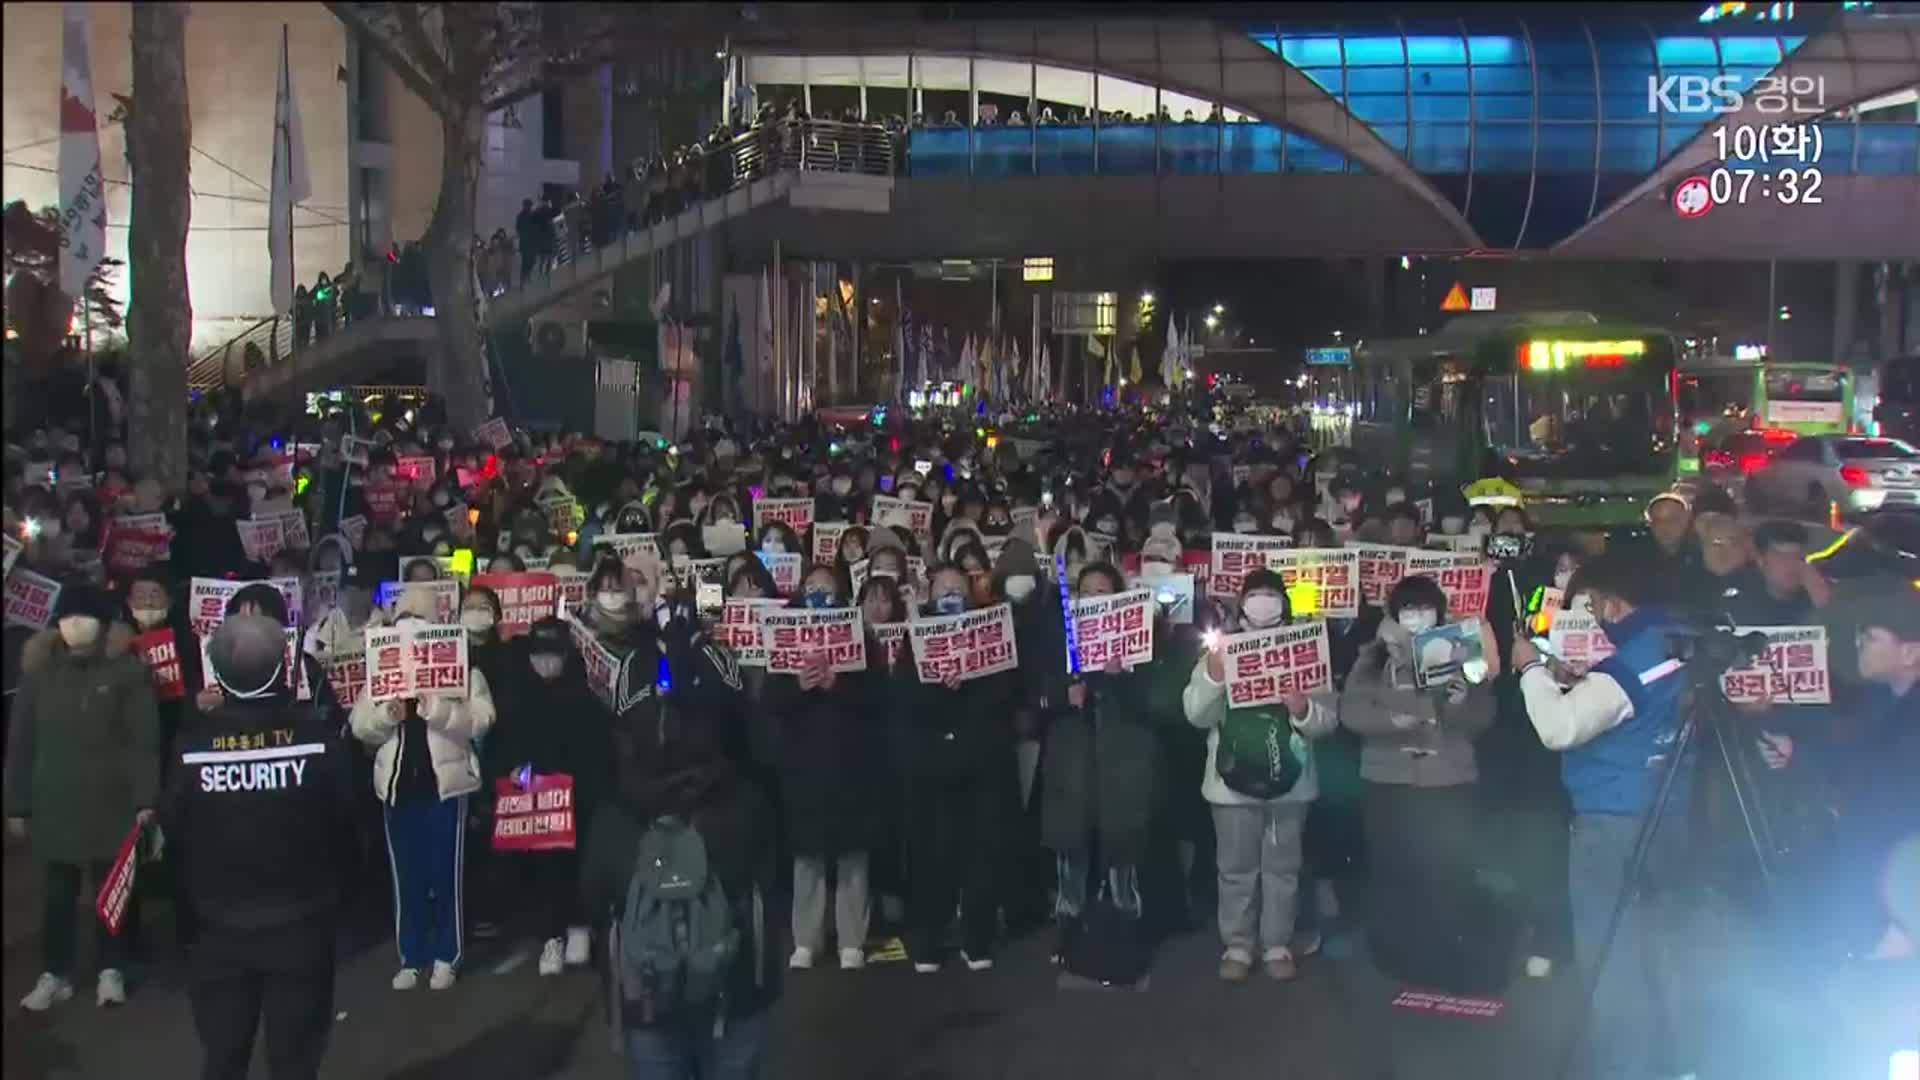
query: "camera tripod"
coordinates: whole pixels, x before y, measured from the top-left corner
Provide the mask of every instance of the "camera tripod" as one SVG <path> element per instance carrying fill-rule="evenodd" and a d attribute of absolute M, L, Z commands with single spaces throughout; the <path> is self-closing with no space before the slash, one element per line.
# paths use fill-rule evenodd
<path fill-rule="evenodd" d="M 1692 766 L 1688 759 L 1704 725 L 1718 754 L 1702 762 L 1702 775 L 1715 764 L 1724 771 L 1765 895 L 1772 895 L 1775 848 L 1771 824 L 1757 799 L 1751 763 L 1729 730 L 1734 723 L 1719 683 L 1725 670 L 1748 663 L 1765 652 L 1766 638 L 1759 634 L 1736 636 L 1724 630 L 1703 632 L 1687 630 L 1669 636 L 1669 656 L 1686 664 L 1681 673 L 1689 680 L 1680 702 L 1681 721 L 1656 798 L 1639 829 L 1594 962 L 1581 968 L 1580 1008 L 1566 1037 L 1557 1077 L 1572 1080 L 1579 1051 L 1591 1025 L 1595 994 L 1628 908 L 1641 899 L 1649 882 L 1647 865 L 1682 770 Z M 1673 1042 L 1671 1016 L 1659 979 L 1652 977 L 1655 956 L 1642 958 L 1662 1051 L 1671 1057 Z"/>

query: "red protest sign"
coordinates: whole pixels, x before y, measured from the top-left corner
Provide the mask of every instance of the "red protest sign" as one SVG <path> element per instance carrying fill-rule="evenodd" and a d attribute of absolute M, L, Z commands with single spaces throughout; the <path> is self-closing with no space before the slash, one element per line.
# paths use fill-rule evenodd
<path fill-rule="evenodd" d="M 166 560 L 170 555 L 171 534 L 167 532 L 150 532 L 115 527 L 109 532 L 104 548 L 104 557 L 109 573 L 115 578 L 124 580 L 132 577 L 154 563 Z"/>
<path fill-rule="evenodd" d="M 1228 682 L 1228 705 L 1234 709 L 1278 704 L 1290 692 L 1311 693 L 1331 685 L 1329 642 L 1324 621 L 1305 624 L 1283 626 L 1228 636 L 1221 643 Z"/>
<path fill-rule="evenodd" d="M 1118 660 L 1125 668 L 1151 661 L 1153 650 L 1153 595 L 1150 589 L 1138 589 L 1126 592 L 1080 599 L 1073 602 L 1073 617 L 1081 671 L 1103 670 L 1111 660 Z M 1075 671 L 1069 656 L 1068 673 Z"/>
<path fill-rule="evenodd" d="M 766 654 L 766 666 L 770 674 L 798 674 L 803 666 L 816 656 L 824 654 L 834 672 L 864 671 L 867 663 L 864 628 L 859 610 L 849 608 L 828 610 L 766 610 L 760 614 L 759 642 Z"/>
<path fill-rule="evenodd" d="M 17 625 L 37 629 L 44 628 L 50 622 L 62 588 L 60 583 L 23 567 L 17 567 L 5 577 L 4 592 L 4 621 L 6 625 Z"/>
<path fill-rule="evenodd" d="M 163 627 L 135 636 L 132 647 L 149 669 L 157 699 L 163 702 L 177 700 L 184 696 L 182 666 L 174 631 L 170 628 Z"/>
<path fill-rule="evenodd" d="M 502 418 L 495 417 L 478 426 L 473 433 L 476 442 L 498 451 L 512 442 L 512 435 L 508 423 Z"/>
<path fill-rule="evenodd" d="M 388 483 L 377 484 L 369 482 L 362 489 L 362 494 L 367 506 L 367 517 L 373 522 L 383 526 L 393 524 L 408 507 L 410 499 L 408 490 L 400 485 Z"/>
<path fill-rule="evenodd" d="M 431 487 L 437 475 L 437 467 L 435 459 L 429 455 L 413 455 L 397 458 L 394 464 L 393 472 L 396 477 L 406 481 L 417 489 L 425 489 Z"/>
<path fill-rule="evenodd" d="M 909 623 L 908 631 L 918 678 L 922 683 L 938 683 L 954 676 L 964 681 L 1014 669 L 1018 663 L 1011 607 L 1003 603 L 977 611 L 925 619 Z"/>
<path fill-rule="evenodd" d="M 1502 999 L 1470 997 L 1427 991 L 1401 990 L 1391 1003 L 1394 1007 L 1411 1011 L 1484 1019 L 1497 1019 L 1504 1010 L 1505 1003 Z"/>
<path fill-rule="evenodd" d="M 552 573 L 527 572 L 479 574 L 473 577 L 472 586 L 490 588 L 500 600 L 501 616 L 496 629 L 500 637 L 506 639 L 524 634 L 534 621 L 559 615 L 560 584 L 558 578 Z"/>
<path fill-rule="evenodd" d="M 109 870 L 102 880 L 95 901 L 95 912 L 110 935 L 116 936 L 120 933 L 131 900 L 138 862 L 137 855 L 138 846 L 144 826 L 137 821 L 123 839 Z"/>
<path fill-rule="evenodd" d="M 514 778 L 503 777 L 495 781 L 493 850 L 523 852 L 532 851 L 573 850 L 576 845 L 576 827 L 572 777 L 566 774 L 548 774 L 534 773 L 523 788 Z"/>

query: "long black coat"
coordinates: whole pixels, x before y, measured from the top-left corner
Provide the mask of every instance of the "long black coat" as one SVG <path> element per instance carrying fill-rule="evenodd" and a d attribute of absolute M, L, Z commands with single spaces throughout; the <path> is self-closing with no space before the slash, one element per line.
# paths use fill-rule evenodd
<path fill-rule="evenodd" d="M 887 722 L 889 715 L 885 675 L 876 671 L 839 673 L 832 689 L 802 690 L 796 676 L 768 675 L 760 704 L 769 723 L 788 842 L 794 855 L 831 857 L 870 849 L 875 842 L 887 775 Z"/>

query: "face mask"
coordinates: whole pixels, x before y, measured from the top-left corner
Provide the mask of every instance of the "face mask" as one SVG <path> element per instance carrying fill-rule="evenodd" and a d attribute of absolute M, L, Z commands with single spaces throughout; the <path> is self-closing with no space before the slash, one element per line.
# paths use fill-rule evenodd
<path fill-rule="evenodd" d="M 432 498 L 433 505 L 438 508 L 446 508 L 450 502 L 450 497 L 445 491 L 436 491 Z"/>
<path fill-rule="evenodd" d="M 86 648 L 92 646 L 99 638 L 102 629 L 100 620 L 92 616 L 80 615 L 62 617 L 58 623 L 59 632 L 63 641 L 71 648 Z"/>
<path fill-rule="evenodd" d="M 149 629 L 159 626 L 167 619 L 168 609 L 164 608 L 131 608 L 131 613 L 137 625 L 145 629 Z"/>
<path fill-rule="evenodd" d="M 1014 575 L 1005 579 L 1004 590 L 1009 599 L 1017 602 L 1023 600 L 1033 592 L 1037 585 L 1036 577 L 1029 575 Z"/>
<path fill-rule="evenodd" d="M 934 604 L 935 611 L 942 615 L 951 615 L 960 614 L 965 611 L 965 594 L 958 592 L 943 594 L 936 598 Z"/>
<path fill-rule="evenodd" d="M 1432 628 L 1438 623 L 1438 615 L 1434 610 L 1425 608 L 1410 608 L 1401 611 L 1397 617 L 1398 624 L 1410 634 L 1417 634 Z"/>
<path fill-rule="evenodd" d="M 264 501 L 268 492 L 264 485 L 249 485 L 246 489 L 248 499 L 252 502 L 257 502 Z"/>
<path fill-rule="evenodd" d="M 1406 500 L 1406 494 L 1404 490 L 1396 489 L 1391 489 L 1386 494 L 1386 500 L 1389 505 L 1397 504 Z"/>
<path fill-rule="evenodd" d="M 1256 522 L 1248 518 L 1236 518 L 1233 525 L 1234 532 L 1240 534 L 1250 534 L 1256 531 L 1257 527 Z"/>
<path fill-rule="evenodd" d="M 1553 580 L 1555 588 L 1560 590 L 1564 593 L 1568 587 L 1574 572 L 1568 569 L 1563 571 L 1556 571 Z"/>
<path fill-rule="evenodd" d="M 1109 518 L 1105 518 L 1095 523 L 1095 530 L 1108 536 L 1117 536 L 1119 532 L 1119 521 Z"/>
<path fill-rule="evenodd" d="M 628 596 L 625 592 L 615 591 L 601 591 L 596 594 L 595 602 L 600 611 L 609 616 L 620 616 L 626 614 L 630 601 Z"/>
<path fill-rule="evenodd" d="M 1459 535 L 1462 531 L 1464 523 L 1462 518 L 1455 516 L 1446 516 L 1441 518 L 1440 523 L 1441 532 L 1446 535 Z"/>
<path fill-rule="evenodd" d="M 1168 539 L 1175 538 L 1177 531 L 1175 523 L 1162 521 L 1152 524 L 1150 528 L 1150 536 L 1155 538 Z"/>
<path fill-rule="evenodd" d="M 1272 526 L 1278 533 L 1290 533 L 1294 525 L 1293 517 L 1287 514 L 1275 514 L 1272 519 Z"/>
<path fill-rule="evenodd" d="M 490 611 L 479 609 L 470 609 L 462 612 L 461 617 L 461 624 L 472 635 L 481 635 L 493 628 L 494 620 Z"/>
<path fill-rule="evenodd" d="M 1484 537 L 1491 532 L 1491 527 L 1484 523 L 1477 521 L 1467 527 L 1467 535 L 1478 538 Z"/>
<path fill-rule="evenodd" d="M 785 546 L 784 541 L 777 537 L 768 537 L 762 541 L 760 550 L 767 554 L 785 554 Z"/>
<path fill-rule="evenodd" d="M 833 595 L 829 590 L 809 589 L 803 595 L 803 605 L 809 609 L 819 610 L 833 607 Z"/>
<path fill-rule="evenodd" d="M 530 656 L 531 667 L 540 678 L 550 681 L 558 678 L 564 670 L 565 659 L 563 655 L 539 653 Z"/>
<path fill-rule="evenodd" d="M 1161 561 L 1142 561 L 1141 570 L 1142 577 L 1153 578 L 1168 575 L 1174 572 L 1173 564 Z"/>
<path fill-rule="evenodd" d="M 1281 597 L 1266 593 L 1256 593 L 1245 597 L 1242 602 L 1242 614 L 1245 621 L 1249 626 L 1258 629 L 1272 626 L 1278 624 L 1284 609 L 1284 601 Z"/>
<path fill-rule="evenodd" d="M 852 482 L 850 478 L 844 477 L 835 477 L 831 483 L 831 488 L 834 493 L 839 496 L 844 496 L 850 493 L 852 489 Z"/>

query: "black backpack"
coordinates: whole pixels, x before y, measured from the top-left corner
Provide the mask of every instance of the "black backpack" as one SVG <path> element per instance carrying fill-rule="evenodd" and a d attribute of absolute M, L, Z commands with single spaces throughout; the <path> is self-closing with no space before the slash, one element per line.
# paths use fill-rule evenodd
<path fill-rule="evenodd" d="M 1141 920 L 1119 908 L 1114 902 L 1104 880 L 1107 875 L 1102 873 L 1102 885 L 1078 918 L 1067 926 L 1061 957 L 1062 968 L 1070 974 L 1108 986 L 1133 986 L 1146 976 L 1148 969 L 1148 952 L 1140 926 Z"/>

